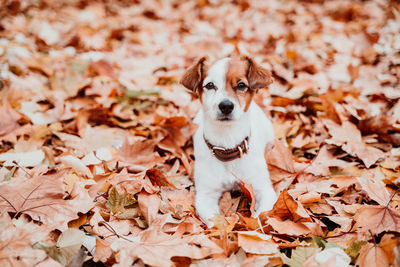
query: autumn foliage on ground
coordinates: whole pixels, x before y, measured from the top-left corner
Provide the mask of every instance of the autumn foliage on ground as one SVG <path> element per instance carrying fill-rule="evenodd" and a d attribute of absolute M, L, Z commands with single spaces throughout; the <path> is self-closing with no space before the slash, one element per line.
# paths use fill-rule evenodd
<path fill-rule="evenodd" d="M 78 266 L 84 265 L 153 266 L 311 266 L 400 266 L 400 86 L 400 18 L 398 1 L 206 1 L 28 1 L 4 0 L 0 10 L 0 266 Z M 185 69 L 198 57 L 206 55 L 211 61 L 235 52 L 250 55 L 272 72 L 275 81 L 268 89 L 258 93 L 255 100 L 273 120 L 276 139 L 266 155 L 271 177 L 279 198 L 273 210 L 262 214 L 258 220 L 250 216 L 254 201 L 251 185 L 241 184 L 241 192 L 225 192 L 220 201 L 221 214 L 214 217 L 215 227 L 208 229 L 196 215 L 193 203 L 195 192 L 192 179 L 194 158 L 191 137 L 197 127 L 191 122 L 200 104 L 177 83 Z"/>

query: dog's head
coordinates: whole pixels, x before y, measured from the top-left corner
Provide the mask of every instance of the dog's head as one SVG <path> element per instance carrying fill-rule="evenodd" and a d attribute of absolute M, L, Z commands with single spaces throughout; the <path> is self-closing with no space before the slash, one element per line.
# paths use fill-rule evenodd
<path fill-rule="evenodd" d="M 205 57 L 200 58 L 197 63 L 188 69 L 181 80 L 182 84 L 200 97 L 205 114 L 213 120 L 224 122 L 234 121 L 240 118 L 248 109 L 254 95 L 258 89 L 265 88 L 272 83 L 272 77 L 269 71 L 260 66 L 250 57 L 245 56 L 240 58 L 224 58 L 215 62 L 212 66 L 207 66 Z"/>

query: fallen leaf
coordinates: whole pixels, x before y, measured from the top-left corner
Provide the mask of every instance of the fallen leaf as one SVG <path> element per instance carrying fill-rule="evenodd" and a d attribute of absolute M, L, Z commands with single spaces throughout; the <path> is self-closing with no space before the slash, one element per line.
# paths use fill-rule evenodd
<path fill-rule="evenodd" d="M 391 200 L 393 198 L 392 197 L 387 190 L 383 182 L 377 179 L 367 178 L 363 178 L 359 177 L 361 178 L 357 178 L 358 181 L 361 185 L 363 190 L 367 192 L 370 198 L 374 200 L 379 204 L 383 206 L 387 206 Z"/>
<path fill-rule="evenodd" d="M 292 251 L 292 255 L 289 259 L 286 255 L 282 254 L 282 259 L 284 263 L 292 267 L 302 267 L 303 265 L 307 260 L 309 258 L 313 256 L 317 253 L 318 253 L 319 249 L 314 247 L 298 247 Z"/>
<path fill-rule="evenodd" d="M 156 195 L 147 193 L 148 192 L 142 191 L 138 196 L 139 209 L 141 213 L 145 218 L 149 226 L 154 220 L 155 219 L 160 207 L 161 203 L 161 199 Z"/>
<path fill-rule="evenodd" d="M 384 159 L 384 153 L 380 150 L 376 148 L 369 146 L 362 141 L 361 134 L 354 124 L 346 121 L 340 126 L 329 120 L 325 120 L 325 124 L 327 127 L 332 138 L 326 141 L 329 143 L 337 145 L 350 154 L 359 158 L 363 161 L 366 167 L 368 168 L 379 160 Z"/>
<path fill-rule="evenodd" d="M 203 234 L 189 236 L 182 238 L 174 236 L 171 236 L 161 232 L 153 230 L 146 230 L 136 237 L 126 237 L 129 241 L 120 239 L 112 243 L 111 247 L 117 254 L 117 259 L 122 263 L 129 265 L 133 263 L 137 259 L 141 259 L 146 264 L 153 266 L 171 266 L 172 264 L 171 257 L 188 257 L 194 259 L 201 259 L 213 254 L 221 253 L 222 249 L 212 242 Z"/>
<path fill-rule="evenodd" d="M 169 179 L 165 173 L 158 169 L 152 168 L 153 169 L 148 169 L 146 172 L 146 174 L 152 182 L 159 186 L 168 186 L 173 188 L 176 189 L 176 188 L 172 182 Z"/>
<path fill-rule="evenodd" d="M 66 167 L 72 168 L 76 173 L 80 175 L 84 175 L 90 178 L 93 178 L 93 175 L 88 167 L 86 167 L 80 159 L 71 155 L 66 155 L 68 156 L 64 156 L 60 157 L 60 160 L 64 165 Z"/>
<path fill-rule="evenodd" d="M 381 266 L 383 267 L 390 266 L 388 257 L 387 256 L 384 250 L 379 246 L 377 246 L 371 243 L 368 243 L 362 247 L 356 262 L 359 266 Z"/>
<path fill-rule="evenodd" d="M 363 205 L 356 213 L 354 216 L 355 224 L 352 229 L 356 229 L 360 232 L 370 232 L 373 234 L 378 234 L 385 231 L 400 231 L 400 214 L 398 211 L 386 206 L 379 206 Z"/>
<path fill-rule="evenodd" d="M 132 219 L 137 216 L 137 207 L 128 207 L 130 206 L 136 203 L 137 203 L 137 201 L 133 194 L 129 193 L 126 193 L 120 194 L 114 185 L 110 190 L 106 205 L 107 208 L 110 209 L 114 216 L 121 219 Z"/>
<path fill-rule="evenodd" d="M 63 185 L 60 179 L 60 174 L 53 176 L 38 176 L 29 179 L 20 177 L 14 179 L 7 183 L 0 184 L 0 202 L 2 206 L 2 212 L 9 212 L 14 213 L 16 217 L 20 216 L 22 214 L 27 214 L 33 219 L 49 226 L 61 230 L 68 229 L 67 225 L 68 221 L 78 218 L 78 212 L 81 211 L 87 212 L 86 205 L 79 207 L 73 205 L 72 207 L 73 200 L 63 200 L 64 192 Z M 21 184 L 19 184 L 21 180 L 25 181 Z"/>
<path fill-rule="evenodd" d="M 156 141 L 145 141 L 141 142 L 139 141 L 132 144 L 127 143 L 129 142 L 125 138 L 125 143 L 118 151 L 118 159 L 133 166 L 132 168 L 140 170 L 145 170 L 152 167 L 157 163 L 162 161 L 162 158 L 154 152 L 155 147 L 157 143 Z"/>
<path fill-rule="evenodd" d="M 42 150 L 36 150 L 34 151 L 17 153 L 9 152 L 1 154 L 0 155 L 0 161 L 4 161 L 3 165 L 6 166 L 14 166 L 16 161 L 16 163 L 20 166 L 25 167 L 31 167 L 36 166 L 42 163 L 45 157 L 45 155 Z"/>
<path fill-rule="evenodd" d="M 276 203 L 271 211 L 263 213 L 264 217 L 266 215 L 276 218 L 279 218 L 280 220 L 284 220 L 288 219 L 294 222 L 311 222 L 311 219 L 303 207 L 290 196 L 288 192 L 285 190 L 280 194 Z"/>
<path fill-rule="evenodd" d="M 245 252 L 255 254 L 272 254 L 277 252 L 278 246 L 278 245 L 273 242 L 271 238 L 273 237 L 253 231 L 244 231 L 242 232 L 238 232 L 238 244 Z"/>

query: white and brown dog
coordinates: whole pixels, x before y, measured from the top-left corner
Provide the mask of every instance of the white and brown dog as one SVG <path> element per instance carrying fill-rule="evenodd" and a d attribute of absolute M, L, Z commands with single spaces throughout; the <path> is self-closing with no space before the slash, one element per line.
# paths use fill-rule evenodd
<path fill-rule="evenodd" d="M 245 183 L 252 184 L 256 200 L 255 216 L 258 216 L 261 212 L 271 210 L 277 199 L 276 194 L 272 186 L 264 154 L 267 143 L 272 142 L 274 137 L 272 124 L 262 110 L 252 99 L 258 89 L 265 88 L 273 81 L 269 71 L 256 64 L 254 60 L 249 57 L 233 58 L 224 58 L 216 62 L 208 68 L 203 57 L 193 66 L 187 70 L 181 81 L 184 86 L 194 92 L 199 96 L 202 106 L 194 121 L 199 126 L 193 138 L 194 145 L 195 161 L 194 175 L 196 192 L 195 205 L 198 214 L 209 228 L 214 224 L 208 219 L 219 213 L 219 200 L 223 192 L 233 189 L 240 177 Z"/>

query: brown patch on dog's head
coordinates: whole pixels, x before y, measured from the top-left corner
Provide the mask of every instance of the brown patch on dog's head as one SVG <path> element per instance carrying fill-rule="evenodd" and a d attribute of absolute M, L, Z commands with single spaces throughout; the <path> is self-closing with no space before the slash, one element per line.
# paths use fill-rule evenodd
<path fill-rule="evenodd" d="M 273 82 L 270 72 L 257 64 L 255 62 L 252 58 L 246 56 L 239 58 L 234 58 L 230 61 L 226 76 L 226 89 L 229 95 L 236 97 L 238 100 L 240 105 L 243 106 L 244 104 L 244 111 L 247 111 L 254 96 L 258 89 L 265 88 Z M 238 85 L 242 83 L 246 86 L 244 89 Z"/>
<path fill-rule="evenodd" d="M 181 80 L 180 79 L 180 83 L 195 94 L 200 96 L 201 99 L 202 85 L 202 83 L 204 79 L 206 71 L 206 68 L 205 63 L 206 57 L 201 57 L 197 62 L 197 63 L 190 67 L 184 74 Z"/>
<path fill-rule="evenodd" d="M 267 88 L 273 81 L 272 77 L 271 72 L 260 66 L 251 58 L 247 56 L 246 56 L 242 58 L 248 62 L 247 76 L 249 83 L 249 88 L 252 90 L 256 90 L 264 88 Z"/>

